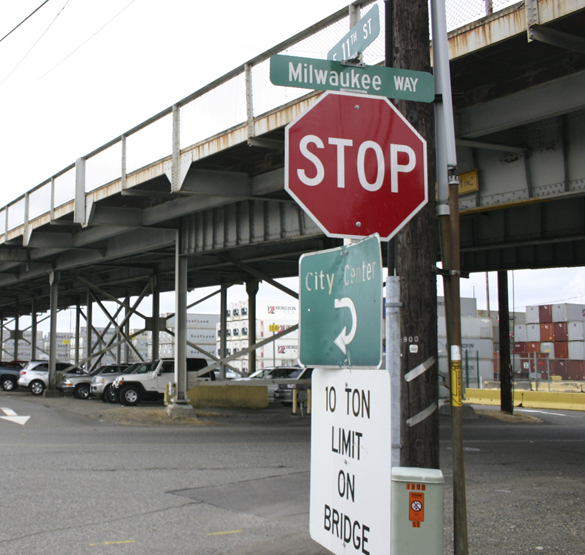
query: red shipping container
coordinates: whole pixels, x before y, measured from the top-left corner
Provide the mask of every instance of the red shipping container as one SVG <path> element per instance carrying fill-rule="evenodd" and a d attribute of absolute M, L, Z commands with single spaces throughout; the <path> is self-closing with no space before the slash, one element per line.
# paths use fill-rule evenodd
<path fill-rule="evenodd" d="M 515 342 L 513 346 L 513 353 L 522 355 L 527 353 L 527 343 L 525 342 Z"/>
<path fill-rule="evenodd" d="M 569 346 L 568 342 L 554 342 L 554 358 L 559 359 L 569 359 Z"/>
<path fill-rule="evenodd" d="M 574 380 L 585 380 L 585 361 L 575 360 L 568 360 L 568 369 L 569 379 Z"/>
<path fill-rule="evenodd" d="M 542 323 L 551 323 L 553 322 L 552 313 L 552 305 L 543 305 L 539 306 L 539 322 Z"/>
<path fill-rule="evenodd" d="M 527 343 L 526 344 L 526 352 L 529 353 L 540 353 L 540 343 L 538 342 L 529 342 Z"/>
<path fill-rule="evenodd" d="M 550 342 L 554 341 L 554 327 L 553 323 L 540 323 L 540 342 Z"/>
<path fill-rule="evenodd" d="M 568 322 L 557 322 L 553 324 L 554 328 L 554 342 L 564 342 L 568 341 Z"/>
<path fill-rule="evenodd" d="M 554 376 L 559 376 L 564 380 L 569 379 L 569 361 L 561 360 L 550 360 L 550 372 L 551 376 L 556 375 Z"/>

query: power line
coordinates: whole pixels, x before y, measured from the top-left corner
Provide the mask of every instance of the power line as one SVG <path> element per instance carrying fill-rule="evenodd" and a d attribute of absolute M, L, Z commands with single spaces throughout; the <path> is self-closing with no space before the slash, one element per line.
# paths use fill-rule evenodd
<path fill-rule="evenodd" d="M 123 9 L 114 16 L 106 23 L 92 35 L 82 43 L 74 50 L 39 78 L 37 81 L 40 81 L 54 70 L 79 50 L 88 42 L 98 34 L 113 21 L 120 15 L 132 4 L 137 0 L 131 0 Z"/>
<path fill-rule="evenodd" d="M 49 0 L 45 0 L 45 1 L 23 20 L 17 25 L 8 33 L 3 37 L 0 39 L 0 43 L 1 42 L 5 39 L 17 29 L 33 15 L 39 10 L 47 3 L 49 2 Z"/>
<path fill-rule="evenodd" d="M 40 36 L 33 44 L 18 63 L 6 77 L 0 82 L 0 86 L 4 84 L 4 83 L 18 68 L 26 58 L 28 55 L 49 30 L 55 22 L 59 16 L 64 10 L 68 4 L 70 0 L 67 0 L 65 4 L 57 14 L 46 29 L 43 32 Z"/>

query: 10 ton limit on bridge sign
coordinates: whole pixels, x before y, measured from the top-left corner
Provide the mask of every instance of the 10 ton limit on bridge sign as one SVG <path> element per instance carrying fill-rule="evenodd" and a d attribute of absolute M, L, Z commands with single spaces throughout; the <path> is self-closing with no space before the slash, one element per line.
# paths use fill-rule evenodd
<path fill-rule="evenodd" d="M 350 370 L 315 369 L 312 376 L 312 396 L 313 412 L 311 446 L 310 534 L 313 539 L 334 553 L 346 555 L 352 554 L 369 555 L 390 553 L 390 482 L 391 478 L 390 403 L 390 376 L 385 370 L 365 370 L 354 372 Z"/>

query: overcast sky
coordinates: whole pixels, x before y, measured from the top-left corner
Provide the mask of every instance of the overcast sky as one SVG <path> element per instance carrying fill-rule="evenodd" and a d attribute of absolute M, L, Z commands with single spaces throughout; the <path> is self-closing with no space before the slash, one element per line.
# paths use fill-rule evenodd
<path fill-rule="evenodd" d="M 298 0 L 288 3 L 265 0 L 207 2 L 192 0 L 49 0 L 40 10 L 0 43 L 0 159 L 2 166 L 0 177 L 0 205 L 4 205 L 84 155 L 262 52 L 347 5 L 349 0 Z M 585 303 L 585 272 L 580 269 L 516 272 L 510 282 L 511 300 L 517 307 L 558 302 Z M 0 39 L 42 4 L 44 0 L 0 0 Z M 479 308 L 486 308 L 486 280 L 484 273 L 462 281 L 462 296 L 477 296 Z M 264 298 L 281 298 L 283 294 L 264 286 L 259 294 Z M 493 273 L 490 297 L 492 307 L 497 307 L 497 291 Z M 243 288 L 234 288 L 229 299 L 244 298 Z M 216 311 L 217 304 L 205 304 L 198 311 Z M 172 302 L 164 301 L 163 310 L 172 311 Z"/>

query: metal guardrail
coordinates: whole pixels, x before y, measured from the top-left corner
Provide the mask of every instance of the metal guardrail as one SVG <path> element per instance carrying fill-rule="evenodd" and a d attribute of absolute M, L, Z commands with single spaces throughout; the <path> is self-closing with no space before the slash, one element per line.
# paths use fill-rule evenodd
<path fill-rule="evenodd" d="M 48 214 L 53 218 L 56 209 L 74 200 L 77 176 L 76 165 L 83 164 L 85 194 L 120 179 L 125 189 L 127 176 L 146 166 L 171 156 L 176 160 L 181 150 L 231 128 L 247 123 L 250 137 L 254 136 L 254 119 L 259 116 L 305 95 L 312 90 L 274 86 L 269 80 L 269 61 L 271 56 L 279 53 L 304 57 L 325 58 L 329 49 L 345 35 L 349 26 L 348 8 L 344 8 L 309 28 L 248 61 L 216 80 L 86 155 L 79 161 L 68 166 L 0 209 L 0 242 L 6 241 L 7 233 L 38 217 Z M 454 29 L 515 3 L 510 0 L 456 0 L 447 2 L 448 29 Z M 380 64 L 384 59 L 384 32 L 364 52 L 364 62 L 369 65 Z M 361 0 L 361 7 L 366 8 L 375 2 L 380 5 L 381 28 L 384 28 L 384 0 Z"/>

